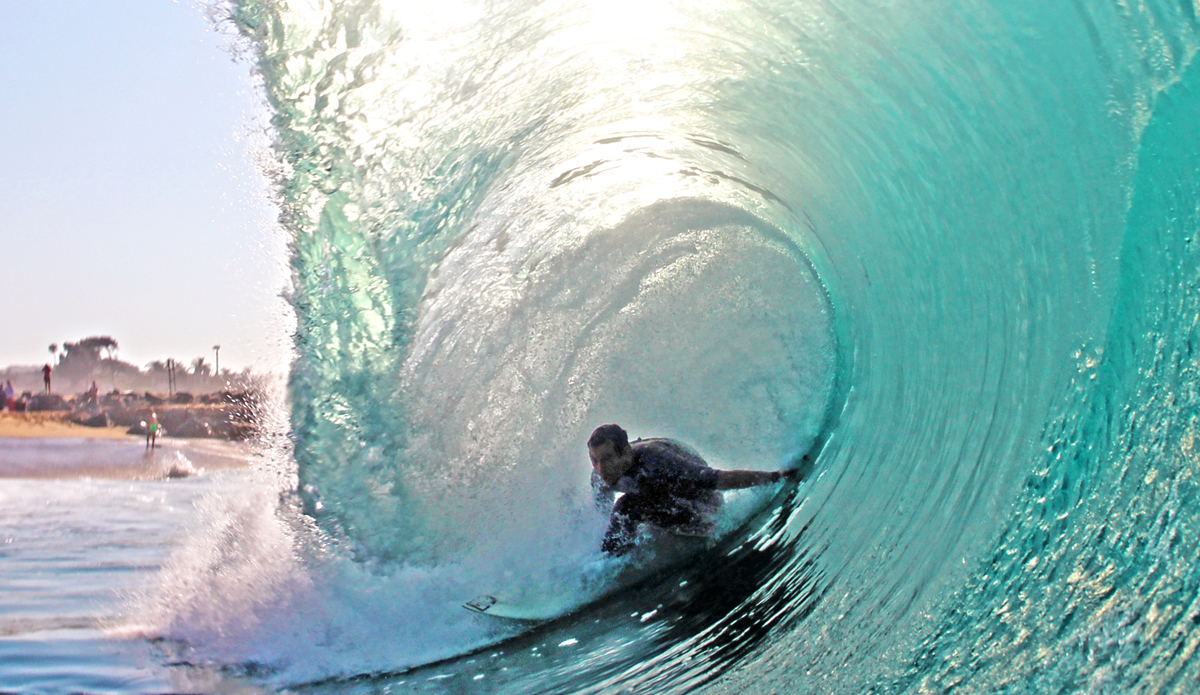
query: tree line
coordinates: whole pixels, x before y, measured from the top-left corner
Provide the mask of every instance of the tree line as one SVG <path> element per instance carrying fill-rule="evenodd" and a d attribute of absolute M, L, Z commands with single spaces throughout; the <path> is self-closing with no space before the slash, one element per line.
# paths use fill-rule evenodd
<path fill-rule="evenodd" d="M 77 341 L 51 344 L 49 348 L 53 391 L 68 394 L 85 392 L 95 383 L 99 391 L 151 391 L 169 393 L 184 391 L 205 392 L 227 390 L 239 391 L 253 387 L 257 379 L 248 368 L 240 372 L 222 369 L 219 375 L 203 355 L 186 361 L 170 358 L 152 361 L 141 368 L 117 358 L 119 344 L 112 336 L 90 336 Z M 12 366 L 0 372 L 0 380 L 11 380 L 17 390 L 36 393 L 42 389 L 42 366 Z"/>

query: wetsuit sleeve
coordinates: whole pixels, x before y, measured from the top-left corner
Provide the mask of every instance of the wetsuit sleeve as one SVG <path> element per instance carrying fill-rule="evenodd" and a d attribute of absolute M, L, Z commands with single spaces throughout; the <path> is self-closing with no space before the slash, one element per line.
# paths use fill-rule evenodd
<path fill-rule="evenodd" d="M 697 466 L 694 475 L 695 486 L 699 489 L 715 490 L 718 484 L 719 472 L 715 469 L 705 466 Z"/>
<path fill-rule="evenodd" d="M 645 450 L 650 462 L 684 488 L 697 489 L 716 489 L 718 476 L 718 472 L 710 467 L 696 452 L 681 444 L 672 440 L 663 439 L 650 442 Z"/>
<path fill-rule="evenodd" d="M 676 459 L 665 471 L 674 495 L 686 498 L 691 498 L 700 490 L 715 490 L 718 483 L 718 471 L 704 464 L 682 459 Z"/>
<path fill-rule="evenodd" d="M 613 556 L 623 555 L 634 547 L 638 524 L 643 520 L 641 511 L 636 508 L 634 496 L 625 495 L 615 505 L 610 516 L 609 523 L 601 548 L 603 553 Z"/>

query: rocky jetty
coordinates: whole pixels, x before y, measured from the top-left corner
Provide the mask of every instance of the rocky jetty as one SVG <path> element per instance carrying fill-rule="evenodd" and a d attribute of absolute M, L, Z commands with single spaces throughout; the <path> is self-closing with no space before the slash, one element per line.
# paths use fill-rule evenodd
<path fill-rule="evenodd" d="M 24 395 L 16 408 L 28 412 L 53 412 L 65 421 L 91 427 L 124 427 L 131 434 L 145 434 L 145 423 L 155 413 L 165 436 L 178 437 L 244 440 L 256 433 L 260 400 L 254 392 L 222 392 L 198 395 L 187 393 L 164 394 L 123 392 L 114 391 L 106 394 L 84 394 L 74 397 L 65 397 L 58 394 Z"/>

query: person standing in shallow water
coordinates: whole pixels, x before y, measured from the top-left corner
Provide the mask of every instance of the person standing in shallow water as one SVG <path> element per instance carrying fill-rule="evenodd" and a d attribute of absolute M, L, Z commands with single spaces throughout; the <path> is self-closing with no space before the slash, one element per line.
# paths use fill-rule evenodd
<path fill-rule="evenodd" d="M 712 468 L 696 453 L 681 443 L 665 438 L 638 439 L 631 444 L 625 430 L 613 423 L 596 428 L 588 441 L 589 456 L 593 467 L 592 483 L 598 499 L 611 501 L 617 491 L 625 494 L 612 506 L 608 527 L 601 548 L 605 554 L 620 556 L 632 549 L 639 525 L 647 523 L 681 535 L 708 536 L 715 531 L 715 516 L 722 502 L 721 491 L 771 484 L 800 473 L 799 469 L 781 471 L 717 470 Z"/>
<path fill-rule="evenodd" d="M 156 448 L 156 440 L 159 429 L 159 424 L 156 413 L 157 412 L 151 411 L 148 421 L 144 422 L 147 437 L 146 444 L 147 449 Z"/>

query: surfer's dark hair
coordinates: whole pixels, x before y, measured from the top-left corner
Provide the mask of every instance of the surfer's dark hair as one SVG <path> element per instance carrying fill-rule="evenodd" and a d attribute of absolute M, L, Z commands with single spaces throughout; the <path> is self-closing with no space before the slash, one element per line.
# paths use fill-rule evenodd
<path fill-rule="evenodd" d="M 610 442 L 614 445 L 614 449 L 619 451 L 629 447 L 629 442 L 627 432 L 622 428 L 615 424 L 606 424 L 595 429 L 588 441 L 588 445 L 589 449 L 601 446 L 605 443 Z"/>

